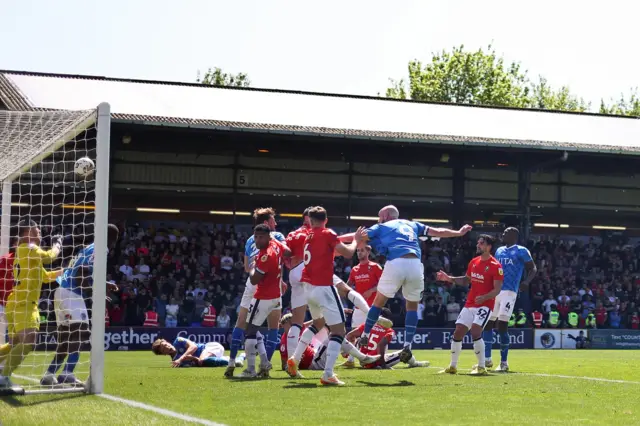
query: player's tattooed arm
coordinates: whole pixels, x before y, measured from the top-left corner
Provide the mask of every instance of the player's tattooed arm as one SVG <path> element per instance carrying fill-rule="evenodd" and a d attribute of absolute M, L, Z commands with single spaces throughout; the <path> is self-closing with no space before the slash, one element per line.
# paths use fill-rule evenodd
<path fill-rule="evenodd" d="M 473 228 L 469 225 L 465 225 L 458 230 L 454 230 L 442 228 L 429 227 L 427 231 L 427 235 L 431 237 L 446 238 L 450 238 L 461 237 L 467 234 Z"/>
<path fill-rule="evenodd" d="M 521 284 L 526 290 L 532 281 L 536 275 L 538 271 L 535 262 L 531 261 L 525 263 L 525 267 L 526 275 Z"/>
<path fill-rule="evenodd" d="M 461 286 L 465 286 L 465 287 L 470 285 L 471 281 L 470 277 L 466 276 L 454 277 L 449 275 L 443 271 L 439 271 L 436 276 L 436 280 L 439 281 L 447 282 L 452 284 Z"/>

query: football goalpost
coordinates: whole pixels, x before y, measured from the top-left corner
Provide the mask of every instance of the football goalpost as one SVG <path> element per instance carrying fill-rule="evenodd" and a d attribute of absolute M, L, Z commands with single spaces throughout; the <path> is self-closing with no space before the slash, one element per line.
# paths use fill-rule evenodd
<path fill-rule="evenodd" d="M 12 345 L 23 348 L 24 359 L 10 377 L 14 387 L 0 389 L 3 394 L 29 394 L 78 392 L 101 393 L 103 389 L 108 205 L 110 124 L 110 106 L 104 102 L 95 109 L 83 111 L 8 111 L 0 110 L 0 181 L 2 185 L 0 240 L 0 256 L 16 250 L 19 222 L 33 220 L 41 231 L 40 248 L 45 251 L 54 248 L 46 255 L 30 247 L 28 265 L 31 275 L 31 265 L 43 266 L 46 271 L 57 271 L 75 263 L 78 251 L 91 243 L 95 243 L 92 292 L 83 287 L 67 294 L 75 293 L 74 311 L 56 315 L 55 305 L 59 305 L 60 295 L 55 295 L 58 285 L 52 276 L 42 273 L 44 284 L 39 292 L 33 278 L 26 279 L 25 271 L 14 263 L 15 286 L 10 296 L 4 298 L 0 287 L 0 346 L 7 340 Z M 59 338 L 57 331 L 58 322 L 68 324 L 74 322 L 89 322 L 89 333 L 74 333 L 70 336 L 83 336 L 80 340 L 80 357 L 72 373 L 79 381 L 41 385 L 41 380 L 54 359 Z M 82 157 L 90 157 L 95 164 L 94 172 L 84 177 L 74 171 L 75 162 Z M 16 341 L 16 336 L 24 329 L 38 329 L 34 346 L 20 345 Z M 19 242 L 33 245 L 37 239 L 32 233 Z M 69 372 L 63 362 L 53 377 Z M 61 250 L 55 242 L 57 234 L 62 236 Z M 0 364 L 9 362 L 0 357 Z M 36 312 L 39 320 L 34 322 Z"/>

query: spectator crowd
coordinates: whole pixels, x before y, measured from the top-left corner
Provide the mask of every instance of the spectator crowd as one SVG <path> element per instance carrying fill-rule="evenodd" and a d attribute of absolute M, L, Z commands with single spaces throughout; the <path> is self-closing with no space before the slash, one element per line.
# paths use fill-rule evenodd
<path fill-rule="evenodd" d="M 156 311 L 160 324 L 169 327 L 200 325 L 207 314 L 215 316 L 214 326 L 226 328 L 234 325 L 247 276 L 244 267 L 244 246 L 251 228 L 243 232 L 229 228 L 151 223 L 124 227 L 118 247 L 108 254 L 108 278 L 118 283 L 118 292 L 108 292 L 108 311 L 110 325 L 142 326 L 147 310 Z M 545 317 L 544 326 L 570 326 L 567 321 L 578 314 L 579 327 L 618 328 L 635 328 L 639 327 L 640 281 L 639 246 L 586 238 L 571 240 L 553 239 L 542 236 L 527 244 L 538 267 L 538 274 L 528 289 L 521 288 L 514 316 L 514 323 L 532 325 L 533 313 L 540 313 Z M 475 240 L 468 238 L 424 242 L 423 261 L 425 265 L 425 286 L 424 297 L 418 312 L 421 326 L 430 327 L 452 326 L 464 304 L 468 289 L 435 281 L 435 273 L 441 269 L 456 275 L 464 274 L 469 261 L 475 254 Z M 388 303 L 396 325 L 402 326 L 404 318 L 404 302 L 399 295 Z M 334 265 L 336 274 L 346 280 L 355 259 L 337 258 Z M 282 301 L 288 307 L 288 293 Z M 212 324 L 210 315 L 206 324 Z"/>

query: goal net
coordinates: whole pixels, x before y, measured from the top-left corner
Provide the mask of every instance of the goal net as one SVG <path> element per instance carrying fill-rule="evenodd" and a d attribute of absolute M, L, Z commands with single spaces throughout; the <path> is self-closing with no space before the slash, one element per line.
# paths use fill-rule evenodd
<path fill-rule="evenodd" d="M 0 253 L 3 257 L 0 275 L 0 394 L 17 394 L 83 392 L 101 393 L 103 384 L 105 300 L 110 115 L 108 104 L 102 104 L 92 111 L 0 111 L 0 180 L 2 184 L 2 200 L 0 236 Z M 96 166 L 91 173 L 83 175 L 74 171 L 77 159 L 89 157 Z"/>

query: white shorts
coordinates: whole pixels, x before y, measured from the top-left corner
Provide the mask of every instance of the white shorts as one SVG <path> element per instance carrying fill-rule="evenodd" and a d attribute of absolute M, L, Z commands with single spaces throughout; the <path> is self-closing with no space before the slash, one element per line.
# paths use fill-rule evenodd
<path fill-rule="evenodd" d="M 345 322 L 345 316 L 343 306 L 337 290 L 334 285 L 320 286 L 307 285 L 308 290 L 307 295 L 308 305 L 311 316 L 314 319 L 324 318 L 326 324 L 330 326 L 336 325 Z"/>
<path fill-rule="evenodd" d="M 244 290 L 240 305 L 242 308 L 249 309 L 250 306 L 255 294 L 256 290 L 256 286 L 254 285 L 250 282 L 250 278 L 247 278 L 247 280 L 245 286 L 245 290 Z"/>
<path fill-rule="evenodd" d="M 402 288 L 402 294 L 407 301 L 418 302 L 422 299 L 422 295 L 424 290 L 424 266 L 420 259 L 416 258 L 396 258 L 386 263 L 377 287 L 377 291 L 388 298 L 394 298 L 399 289 Z"/>
<path fill-rule="evenodd" d="M 336 275 L 334 273 L 333 278 L 333 285 L 335 286 L 339 284 L 344 282 L 343 280 Z"/>
<path fill-rule="evenodd" d="M 7 343 L 6 336 L 7 331 L 8 327 L 8 324 L 4 310 L 5 309 L 3 305 L 0 305 L 0 345 Z"/>
<path fill-rule="evenodd" d="M 357 308 L 354 308 L 351 322 L 351 326 L 352 328 L 356 328 L 365 323 L 366 321 L 367 315 L 368 314 L 363 311 Z"/>
<path fill-rule="evenodd" d="M 249 312 L 247 318 L 247 324 L 251 324 L 260 327 L 265 321 L 270 313 L 274 310 L 278 310 L 282 308 L 282 302 L 280 297 L 275 299 L 265 299 L 259 300 L 254 298 L 251 302 L 249 308 Z"/>
<path fill-rule="evenodd" d="M 495 299 L 494 309 L 491 314 L 490 319 L 492 321 L 496 320 L 496 318 L 502 321 L 507 322 L 509 321 L 514 310 L 515 305 L 517 297 L 517 293 L 513 291 L 507 290 L 502 290 L 499 294 Z"/>
<path fill-rule="evenodd" d="M 326 365 L 327 350 L 328 346 L 328 341 L 327 341 L 320 345 L 316 351 L 312 362 L 309 370 L 324 370 Z"/>
<path fill-rule="evenodd" d="M 466 328 L 470 329 L 473 324 L 480 326 L 483 330 L 491 315 L 491 310 L 487 307 L 472 307 L 470 308 L 464 307 L 460 313 L 456 321 L 456 324 L 460 324 L 465 326 Z"/>
<path fill-rule="evenodd" d="M 304 262 L 302 262 L 294 268 L 290 270 L 289 275 L 289 283 L 291 287 L 291 309 L 295 309 L 299 307 L 307 305 L 307 291 L 305 283 L 301 283 L 302 271 L 304 268 Z"/>
<path fill-rule="evenodd" d="M 215 357 L 220 358 L 224 356 L 225 349 L 220 343 L 216 342 L 210 342 L 206 344 L 204 349 L 200 357 L 201 358 L 208 358 L 212 356 Z"/>
<path fill-rule="evenodd" d="M 54 307 L 56 315 L 56 321 L 58 326 L 66 326 L 78 323 L 89 323 L 86 305 L 83 297 L 66 288 L 59 287 L 55 290 L 54 297 Z"/>

